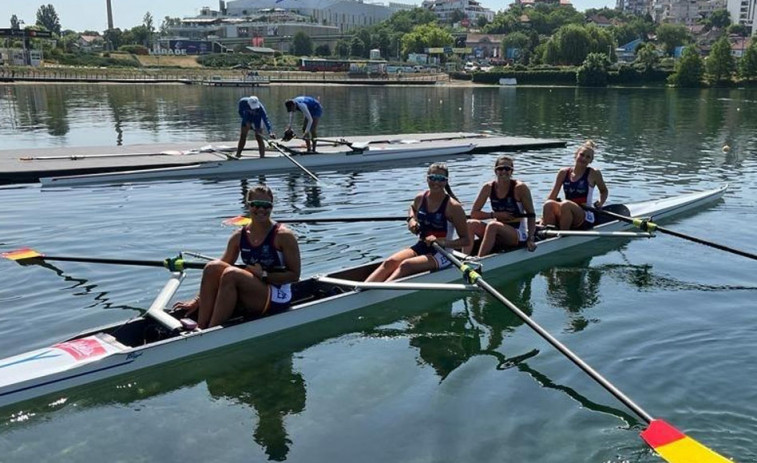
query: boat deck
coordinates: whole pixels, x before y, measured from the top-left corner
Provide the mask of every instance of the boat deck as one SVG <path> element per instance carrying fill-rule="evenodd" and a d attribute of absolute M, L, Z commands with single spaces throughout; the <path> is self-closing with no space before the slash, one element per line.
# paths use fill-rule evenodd
<path fill-rule="evenodd" d="M 233 150 L 238 141 L 233 140 L 218 143 L 196 142 L 149 144 L 109 147 L 102 146 L 0 150 L 0 184 L 25 183 L 39 182 L 40 177 L 51 177 L 109 172 L 118 172 L 137 169 L 184 166 L 205 161 L 216 161 L 227 158 L 222 152 L 202 150 L 208 147 L 216 149 Z M 360 136 L 350 136 L 345 139 L 353 143 L 371 143 L 371 147 L 392 146 L 418 147 L 421 141 L 424 146 L 441 148 L 462 143 L 474 143 L 473 154 L 510 151 L 520 151 L 567 146 L 564 140 L 490 135 L 469 132 L 465 133 L 430 133 Z M 340 153 L 350 149 L 343 145 L 332 145 L 322 142 L 317 146 L 320 153 Z M 243 157 L 257 157 L 257 143 L 250 135 Z M 284 144 L 295 150 L 304 149 L 304 141 L 293 140 Z M 269 148 L 265 157 L 281 156 L 276 151 Z M 323 137 L 333 139 L 338 137 Z M 382 141 L 392 143 L 378 143 Z"/>

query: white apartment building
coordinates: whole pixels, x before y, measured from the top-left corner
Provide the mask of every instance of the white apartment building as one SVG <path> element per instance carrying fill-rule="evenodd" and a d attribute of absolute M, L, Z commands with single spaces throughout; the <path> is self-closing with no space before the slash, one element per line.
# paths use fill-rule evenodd
<path fill-rule="evenodd" d="M 706 17 L 714 11 L 721 9 L 726 9 L 726 0 L 651 0 L 650 8 L 650 12 L 656 23 L 665 23 L 680 24 L 688 26 L 692 26 L 698 23 L 701 18 Z"/>
<path fill-rule="evenodd" d="M 454 12 L 458 11 L 462 12 L 469 21 L 475 24 L 479 17 L 485 17 L 490 23 L 494 18 L 495 12 L 481 6 L 479 2 L 475 0 L 423 0 L 422 7 L 427 8 L 434 12 L 441 22 L 449 22 Z"/>
<path fill-rule="evenodd" d="M 415 5 L 392 2 L 387 5 L 376 3 L 368 3 L 361 0 L 234 0 L 227 3 L 226 14 L 231 17 L 241 17 L 248 16 L 265 9 L 276 9 L 285 10 L 306 17 L 311 21 L 317 24 L 335 27 L 343 33 L 359 27 L 371 26 L 387 19 L 397 11 L 413 9 Z"/>
<path fill-rule="evenodd" d="M 751 30 L 751 34 L 753 35 L 757 34 L 757 27 L 755 27 L 755 21 L 757 21 L 757 0 L 727 0 L 727 9 L 730 13 L 731 19 L 734 24 L 740 24 L 744 25 Z"/>

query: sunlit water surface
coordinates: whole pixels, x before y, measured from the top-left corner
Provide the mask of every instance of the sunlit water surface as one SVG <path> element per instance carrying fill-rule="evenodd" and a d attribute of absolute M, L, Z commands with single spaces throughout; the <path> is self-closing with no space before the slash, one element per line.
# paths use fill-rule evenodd
<path fill-rule="evenodd" d="M 645 424 L 489 296 L 423 293 L 256 341 L 0 410 L 0 461 L 207 461 L 388 462 L 660 462 L 637 435 Z M 654 416 L 663 417 L 697 439 L 739 462 L 757 461 L 757 409 L 756 390 L 757 262 L 668 236 L 648 240 L 597 243 L 584 250 L 536 259 L 517 269 L 485 275 L 486 279 Z M 676 230 L 755 253 L 757 93 L 753 90 L 573 89 L 271 87 L 257 93 L 269 108 L 276 128 L 285 123 L 284 98 L 304 92 L 320 96 L 326 109 L 321 131 L 327 136 L 488 130 L 509 135 L 567 139 L 567 148 L 515 153 L 516 176 L 529 184 L 538 204 L 546 197 L 558 168 L 569 164 L 577 144 L 592 137 L 600 146 L 595 163 L 609 184 L 612 202 L 635 201 L 730 185 L 723 202 L 664 224 Z M 320 187 L 300 173 L 218 180 L 205 179 L 42 191 L 36 184 L 0 188 L 0 251 L 28 246 L 49 254 L 159 260 L 187 250 L 219 256 L 231 231 L 221 220 L 243 213 L 243 191 L 262 180 L 274 190 L 278 217 L 402 215 L 414 194 L 424 188 L 425 164 L 316 172 L 329 187 Z M 234 106 L 240 91 L 176 86 L 83 86 L 0 86 L 0 147 L 6 149 L 161 142 L 233 140 L 239 128 Z M 0 262 L 0 351 L 3 357 L 48 345 L 85 329 L 138 316 L 169 277 L 163 269 L 61 262 L 46 267 Z M 292 225 L 300 238 L 304 276 L 368 262 L 414 242 L 402 223 Z M 448 159 L 453 189 L 469 208 L 499 153 Z M 179 296 L 191 297 L 199 284 L 199 271 L 190 271 Z"/>

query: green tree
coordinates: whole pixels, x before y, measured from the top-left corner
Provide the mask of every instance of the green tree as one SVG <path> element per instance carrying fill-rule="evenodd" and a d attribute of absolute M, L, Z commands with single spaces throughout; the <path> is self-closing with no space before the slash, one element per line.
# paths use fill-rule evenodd
<path fill-rule="evenodd" d="M 324 44 L 317 46 L 314 51 L 314 55 L 322 57 L 327 57 L 331 55 L 331 50 L 329 45 L 327 44 Z"/>
<path fill-rule="evenodd" d="M 720 82 L 730 81 L 733 72 L 735 68 L 733 57 L 731 53 L 731 46 L 728 38 L 724 36 L 713 45 L 709 56 L 706 61 L 706 74 L 711 83 L 716 84 Z"/>
<path fill-rule="evenodd" d="M 458 23 L 464 19 L 466 18 L 466 16 L 464 12 L 459 9 L 454 9 L 450 15 L 450 23 L 453 24 Z"/>
<path fill-rule="evenodd" d="M 689 41 L 689 31 L 682 25 L 667 24 L 662 24 L 657 28 L 656 33 L 658 42 L 662 44 L 667 55 L 672 55 L 676 47 L 683 45 Z"/>
<path fill-rule="evenodd" d="M 711 25 L 720 29 L 728 27 L 731 23 L 730 13 L 726 9 L 714 10 L 707 19 L 709 20 Z"/>
<path fill-rule="evenodd" d="M 476 20 L 476 26 L 480 29 L 482 29 L 487 26 L 488 22 L 488 19 L 484 16 L 478 16 Z"/>
<path fill-rule="evenodd" d="M 348 57 L 350 54 L 350 42 L 345 39 L 340 39 L 336 44 L 334 52 L 336 56 L 341 57 Z"/>
<path fill-rule="evenodd" d="M 165 36 L 169 35 L 170 28 L 180 26 L 181 24 L 181 19 L 177 17 L 173 18 L 169 17 L 170 16 L 165 16 L 161 24 L 159 29 L 159 33 L 161 36 Z"/>
<path fill-rule="evenodd" d="M 121 45 L 125 44 L 123 31 L 119 28 L 116 28 L 107 30 L 103 33 L 103 37 L 106 44 L 108 44 L 108 49 L 113 50 L 117 50 Z"/>
<path fill-rule="evenodd" d="M 746 49 L 744 54 L 739 63 L 739 74 L 741 78 L 752 80 L 757 78 L 757 40 L 752 40 L 748 48 Z"/>
<path fill-rule="evenodd" d="M 19 30 L 20 28 L 20 22 L 17 16 L 18 15 L 13 14 L 10 19 L 10 28 L 15 30 Z"/>
<path fill-rule="evenodd" d="M 44 27 L 45 29 L 58 35 L 60 35 L 61 29 L 60 21 L 53 5 L 49 4 L 47 5 L 43 5 L 38 8 L 36 15 L 36 25 Z"/>
<path fill-rule="evenodd" d="M 508 49 L 515 49 L 515 55 L 518 59 L 519 62 L 522 62 L 521 58 L 527 58 L 529 54 L 531 44 L 531 40 L 524 32 L 513 32 L 506 35 L 505 36 L 502 41 L 502 49 L 506 54 Z"/>
<path fill-rule="evenodd" d="M 591 50 L 591 38 L 586 28 L 578 25 L 570 24 L 560 28 L 555 35 L 550 38 L 548 42 L 554 42 L 554 47 L 557 51 L 553 61 L 544 60 L 549 64 L 580 65 L 584 61 Z"/>
<path fill-rule="evenodd" d="M 660 58 L 655 45 L 649 42 L 641 44 L 637 49 L 634 62 L 635 66 L 645 72 L 654 68 L 659 64 Z"/>
<path fill-rule="evenodd" d="M 702 83 L 702 78 L 704 74 L 704 65 L 702 59 L 697 51 L 692 46 L 688 46 L 684 50 L 680 59 L 676 62 L 675 71 L 668 79 L 671 84 L 677 87 L 700 87 Z"/>
<path fill-rule="evenodd" d="M 578 85 L 585 86 L 601 87 L 607 85 L 608 68 L 611 63 L 606 53 L 589 53 L 581 66 L 577 69 L 576 76 Z"/>
<path fill-rule="evenodd" d="M 146 32 L 147 32 L 147 36 L 142 44 L 149 48 L 152 42 L 152 38 L 155 31 L 153 17 L 149 11 L 143 16 L 143 26 Z"/>
<path fill-rule="evenodd" d="M 425 48 L 451 46 L 454 42 L 452 34 L 435 24 L 418 25 L 409 33 L 404 35 L 402 39 L 402 51 L 405 56 L 409 53 L 423 53 Z"/>
<path fill-rule="evenodd" d="M 313 41 L 309 35 L 302 31 L 299 31 L 294 34 L 292 41 L 292 53 L 296 56 L 310 56 L 313 52 Z"/>
<path fill-rule="evenodd" d="M 744 37 L 748 36 L 748 31 L 745 25 L 741 24 L 731 24 L 727 29 L 727 33 L 729 34 L 738 35 L 742 37 Z"/>
<path fill-rule="evenodd" d="M 354 36 L 350 43 L 350 56 L 361 57 L 365 52 L 365 43 L 358 36 Z"/>

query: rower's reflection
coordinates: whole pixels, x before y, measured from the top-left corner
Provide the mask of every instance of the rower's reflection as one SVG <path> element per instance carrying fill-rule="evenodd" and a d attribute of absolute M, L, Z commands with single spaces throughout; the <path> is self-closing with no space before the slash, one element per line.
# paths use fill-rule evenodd
<path fill-rule="evenodd" d="M 461 300 L 445 303 L 445 308 L 422 313 L 408 319 L 409 326 L 402 334 L 410 336 L 409 344 L 418 350 L 420 360 L 432 367 L 442 381 L 453 371 L 475 356 L 484 355 L 493 355 L 500 364 L 508 363 L 511 367 L 515 362 L 503 362 L 503 356 L 496 350 L 503 344 L 505 335 L 524 323 L 520 319 L 500 303 L 481 292 L 476 292 Z M 528 314 L 532 314 L 531 297 L 531 281 L 533 275 L 496 284 L 497 289 Z M 523 360 L 532 356 L 527 354 Z"/>
<path fill-rule="evenodd" d="M 574 262 L 568 266 L 557 266 L 546 269 L 542 272 L 547 284 L 547 299 L 551 305 L 566 309 L 570 315 L 570 330 L 576 332 L 583 330 L 591 321 L 582 315 L 583 310 L 597 305 L 599 301 L 599 287 L 601 276 L 601 271 L 590 267 L 591 257 Z"/>
<path fill-rule="evenodd" d="M 251 407 L 257 412 L 258 420 L 253 435 L 254 441 L 263 448 L 270 461 L 285 461 L 292 443 L 287 433 L 284 421 L 286 415 L 301 413 L 304 409 L 306 397 L 305 382 L 300 373 L 293 370 L 293 358 L 290 354 L 256 364 L 255 368 L 243 368 L 231 375 L 216 376 L 207 380 L 208 391 L 214 398 L 225 398 Z"/>

